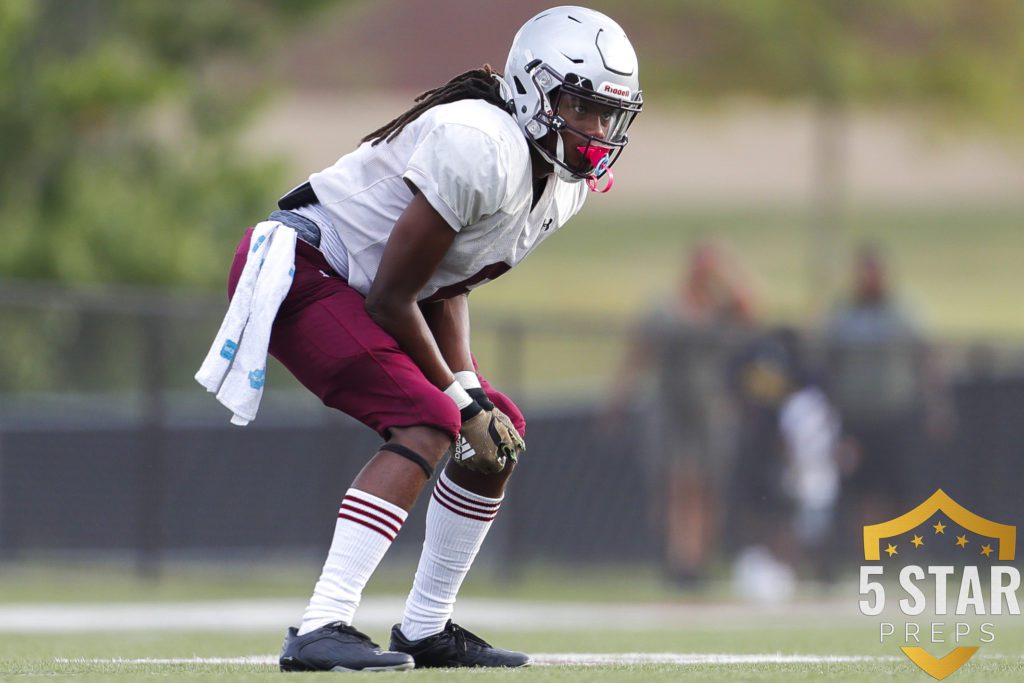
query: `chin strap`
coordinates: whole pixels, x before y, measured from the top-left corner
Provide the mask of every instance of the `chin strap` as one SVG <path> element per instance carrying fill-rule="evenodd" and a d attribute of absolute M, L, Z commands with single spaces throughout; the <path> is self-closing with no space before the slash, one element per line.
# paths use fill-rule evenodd
<path fill-rule="evenodd" d="M 509 84 L 501 75 L 495 73 L 490 75 L 497 83 L 499 87 L 499 92 L 501 97 L 505 102 L 505 108 L 509 114 L 515 117 L 515 106 L 513 90 Z"/>
<path fill-rule="evenodd" d="M 565 147 L 561 131 L 556 131 L 556 151 L 553 158 L 543 149 L 543 145 L 540 146 L 542 153 L 553 164 L 553 170 L 557 177 L 567 182 L 573 183 L 580 182 L 582 178 L 574 174 L 565 167 Z"/>

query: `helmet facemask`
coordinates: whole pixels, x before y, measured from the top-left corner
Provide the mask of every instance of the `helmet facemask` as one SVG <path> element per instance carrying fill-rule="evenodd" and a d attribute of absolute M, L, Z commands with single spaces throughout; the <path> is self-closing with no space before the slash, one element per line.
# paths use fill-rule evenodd
<path fill-rule="evenodd" d="M 527 126 L 528 138 L 541 155 L 553 165 L 557 176 L 569 182 L 587 181 L 592 189 L 596 189 L 596 181 L 607 174 L 609 181 L 603 192 L 611 186 L 610 169 L 628 142 L 627 132 L 635 117 L 642 109 L 641 93 L 630 93 L 607 83 L 598 86 L 635 99 L 623 99 L 617 96 L 600 94 L 589 80 L 570 73 L 563 76 L 546 64 L 540 63 L 530 70 L 532 84 L 537 90 L 541 105 Z M 570 144 L 580 152 L 581 162 L 573 165 L 565 157 L 565 144 Z M 543 143 L 548 131 L 556 133 L 556 148 L 553 153 Z M 564 133 L 570 133 L 569 140 L 565 140 Z"/>

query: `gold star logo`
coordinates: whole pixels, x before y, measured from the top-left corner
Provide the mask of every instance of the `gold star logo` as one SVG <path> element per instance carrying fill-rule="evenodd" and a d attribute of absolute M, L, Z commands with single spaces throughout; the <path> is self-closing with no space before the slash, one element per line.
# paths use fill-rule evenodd
<path fill-rule="evenodd" d="M 865 562 L 901 565 L 905 561 L 898 558 L 898 543 L 910 544 L 908 557 L 929 554 L 929 549 L 919 553 L 915 552 L 929 545 L 925 538 L 928 534 L 927 528 L 931 527 L 935 536 L 944 535 L 940 542 L 936 537 L 936 546 L 947 550 L 953 541 L 964 553 L 960 564 L 990 564 L 996 562 L 1013 562 L 1017 557 L 1018 527 L 986 519 L 962 506 L 939 488 L 934 494 L 909 511 L 892 519 L 863 527 L 863 555 Z M 899 648 L 909 660 L 934 679 L 944 679 L 962 667 L 977 651 L 979 647 L 958 645 L 940 658 L 921 648 L 909 645 Z M 961 601 L 969 604 L 975 595 L 964 586 L 966 592 Z M 976 553 L 986 561 L 971 561 L 967 556 Z M 979 551 L 971 550 L 975 538 Z M 918 567 L 909 566 L 905 568 L 921 571 Z M 968 578 L 966 568 L 964 579 Z"/>

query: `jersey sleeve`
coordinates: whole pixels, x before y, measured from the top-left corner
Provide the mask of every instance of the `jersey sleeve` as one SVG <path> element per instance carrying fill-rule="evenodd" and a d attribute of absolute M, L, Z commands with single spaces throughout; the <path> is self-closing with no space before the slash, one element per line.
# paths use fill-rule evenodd
<path fill-rule="evenodd" d="M 482 131 L 467 125 L 447 123 L 436 127 L 423 138 L 413 152 L 403 177 L 415 185 L 431 205 L 454 230 L 458 231 L 500 210 L 507 194 L 508 164 L 503 162 L 503 155 L 499 142 Z"/>

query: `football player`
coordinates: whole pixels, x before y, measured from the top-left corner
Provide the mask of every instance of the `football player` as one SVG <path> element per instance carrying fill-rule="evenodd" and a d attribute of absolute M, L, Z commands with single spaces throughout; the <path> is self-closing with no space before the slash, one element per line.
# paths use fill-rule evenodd
<path fill-rule="evenodd" d="M 347 413 L 378 432 L 386 440 L 353 481 L 342 501 L 330 551 L 299 628 L 290 629 L 279 661 L 283 670 L 400 670 L 414 667 L 523 666 L 529 656 L 496 648 L 450 621 L 456 595 L 501 505 L 505 485 L 524 447 L 525 420 L 515 404 L 479 375 L 470 349 L 468 292 L 511 269 L 580 210 L 589 191 L 606 191 L 612 183 L 611 166 L 627 143 L 627 130 L 642 106 L 636 55 L 622 29 L 605 15 L 580 7 L 557 7 L 533 17 L 517 32 L 502 76 L 486 67 L 465 73 L 418 97 L 413 108 L 367 136 L 360 146 L 283 197 L 271 218 L 297 230 L 294 281 L 274 321 L 269 351 L 328 406 Z M 389 650 L 382 650 L 352 626 L 362 590 L 402 526 L 411 507 L 447 452 L 452 454 L 432 490 L 423 549 L 401 623 L 393 626 Z M 251 230 L 240 243 L 229 279 L 232 296 L 246 259 Z"/>

